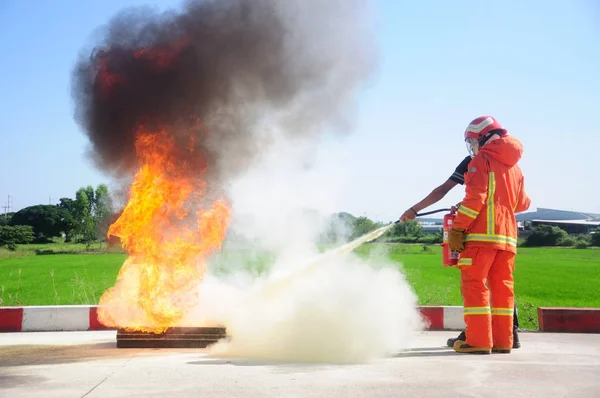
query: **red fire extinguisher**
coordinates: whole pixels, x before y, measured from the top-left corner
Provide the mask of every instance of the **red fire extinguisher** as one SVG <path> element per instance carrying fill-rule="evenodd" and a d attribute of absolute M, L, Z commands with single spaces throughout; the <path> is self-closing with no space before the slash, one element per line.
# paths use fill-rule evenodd
<path fill-rule="evenodd" d="M 459 255 L 460 253 L 456 251 L 451 251 L 448 242 L 448 237 L 449 231 L 452 227 L 453 222 L 456 216 L 454 208 L 453 210 L 452 208 L 450 213 L 445 215 L 443 219 L 443 241 L 442 245 L 443 249 L 443 265 L 448 267 L 455 266 L 458 264 Z"/>
<path fill-rule="evenodd" d="M 448 267 L 457 266 L 459 258 L 460 253 L 455 251 L 451 251 L 449 247 L 448 241 L 448 237 L 449 231 L 452 228 L 453 222 L 456 216 L 456 207 L 451 208 L 445 208 L 423 213 L 417 213 L 416 216 L 418 217 L 432 214 L 437 213 L 444 211 L 450 211 L 450 213 L 446 214 L 443 219 L 443 243 L 441 244 L 442 248 L 443 256 L 443 265 Z M 400 221 L 398 220 L 396 223 Z"/>

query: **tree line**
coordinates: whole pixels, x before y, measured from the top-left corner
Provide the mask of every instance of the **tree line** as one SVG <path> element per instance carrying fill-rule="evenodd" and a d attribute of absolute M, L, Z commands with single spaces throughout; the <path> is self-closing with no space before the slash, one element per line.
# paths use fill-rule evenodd
<path fill-rule="evenodd" d="M 50 205 L 35 205 L 24 208 L 16 212 L 0 216 L 0 246 L 5 246 L 14 251 L 17 244 L 36 243 L 47 243 L 52 242 L 54 238 L 61 237 L 67 242 L 85 243 L 89 247 L 94 242 L 104 240 L 111 221 L 115 214 L 108 187 L 104 184 L 100 184 L 95 189 L 91 185 L 83 187 L 76 191 L 75 198 L 64 197 L 60 199 L 58 204 Z"/>
<path fill-rule="evenodd" d="M 94 188 L 90 186 L 80 188 L 75 194 L 75 198 L 61 198 L 57 205 L 36 205 L 24 208 L 17 212 L 0 216 L 0 246 L 5 246 L 14 251 L 17 244 L 38 243 L 47 243 L 58 237 L 64 238 L 65 242 L 85 243 L 88 248 L 92 243 L 105 240 L 109 226 L 116 218 L 116 214 L 107 185 L 101 184 Z M 528 231 L 527 237 L 519 239 L 519 245 L 524 247 L 561 246 L 584 248 L 590 246 L 600 246 L 600 227 L 591 234 L 570 235 L 558 226 L 539 225 Z M 365 216 L 357 217 L 344 211 L 328 217 L 328 226 L 319 239 L 322 243 L 329 243 L 353 240 L 387 224 L 374 221 Z M 402 223 L 398 223 L 378 239 L 377 242 L 394 243 L 437 244 L 442 243 L 442 231 L 427 231 L 415 220 Z"/>

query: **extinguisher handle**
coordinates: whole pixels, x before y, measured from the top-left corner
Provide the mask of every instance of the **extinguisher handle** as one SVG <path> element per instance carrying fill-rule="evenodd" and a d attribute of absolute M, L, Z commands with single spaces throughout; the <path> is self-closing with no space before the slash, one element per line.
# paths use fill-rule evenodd
<path fill-rule="evenodd" d="M 456 205 L 452 206 L 451 211 L 453 214 L 457 212 L 460 207 L 462 202 L 458 202 Z"/>

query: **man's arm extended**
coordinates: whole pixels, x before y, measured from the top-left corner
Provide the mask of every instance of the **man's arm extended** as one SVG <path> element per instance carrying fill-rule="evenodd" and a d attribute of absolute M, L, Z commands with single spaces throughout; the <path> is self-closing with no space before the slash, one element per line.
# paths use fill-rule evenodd
<path fill-rule="evenodd" d="M 400 217 L 400 221 L 404 222 L 415 218 L 417 213 L 426 208 L 436 203 L 446 196 L 447 193 L 458 184 L 463 185 L 464 183 L 464 175 L 471 160 L 470 156 L 466 156 L 456 168 L 451 176 L 442 184 L 433 189 L 425 198 L 404 212 L 404 214 Z"/>
<path fill-rule="evenodd" d="M 414 205 L 409 209 L 405 211 L 403 215 L 401 216 L 400 221 L 404 222 L 415 218 L 417 213 L 426 208 L 436 203 L 446 196 L 447 193 L 459 183 L 449 179 L 442 184 L 433 189 L 426 197 L 419 202 Z"/>

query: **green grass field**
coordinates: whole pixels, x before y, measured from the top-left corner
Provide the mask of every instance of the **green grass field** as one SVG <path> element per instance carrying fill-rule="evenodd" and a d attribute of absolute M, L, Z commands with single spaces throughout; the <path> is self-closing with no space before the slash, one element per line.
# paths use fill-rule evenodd
<path fill-rule="evenodd" d="M 543 306 L 570 307 L 600 307 L 600 249 L 579 249 L 548 247 L 546 248 L 519 248 L 515 266 L 515 292 L 519 316 L 520 328 L 537 329 L 537 307 Z M 415 292 L 418 296 L 420 305 L 463 305 L 460 293 L 460 274 L 459 269 L 441 266 L 441 247 L 432 245 L 427 252 L 423 251 L 422 246 L 393 245 L 389 250 L 389 256 L 401 266 Z M 364 256 L 374 247 L 365 244 L 356 251 Z"/>
<path fill-rule="evenodd" d="M 114 283 L 117 274 L 126 257 L 124 253 L 109 253 L 104 250 L 83 254 L 77 253 L 82 247 L 66 245 L 23 246 L 16 252 L 0 254 L 0 306 L 37 305 L 97 304 L 102 293 Z M 520 248 L 516 263 L 515 277 L 516 283 L 516 296 L 522 328 L 537 329 L 537 306 L 600 307 L 600 250 L 594 249 L 550 248 Z M 419 298 L 419 303 L 423 305 L 462 305 L 459 287 L 459 271 L 454 268 L 446 268 L 441 265 L 441 250 L 439 246 L 428 246 L 428 251 L 417 245 L 390 244 L 386 245 L 364 245 L 357 250 L 358 255 L 367 256 L 372 250 L 384 248 L 387 254 L 403 271 Z M 231 264 L 240 264 L 259 273 L 268 267 L 269 257 L 264 255 L 245 257 L 239 253 L 220 256 L 215 264 L 221 273 L 226 273 Z M 54 251 L 60 254 L 36 255 L 36 250 Z"/>

